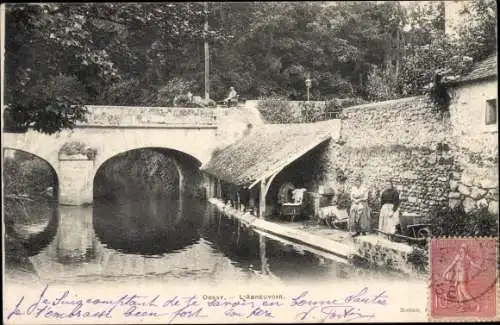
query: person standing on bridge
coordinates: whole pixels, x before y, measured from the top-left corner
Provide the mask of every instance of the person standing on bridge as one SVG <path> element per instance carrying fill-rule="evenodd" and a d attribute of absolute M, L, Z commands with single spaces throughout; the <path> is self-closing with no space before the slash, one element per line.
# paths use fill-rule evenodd
<path fill-rule="evenodd" d="M 231 86 L 230 89 L 228 96 L 225 100 L 224 98 L 224 103 L 225 103 L 229 106 L 233 106 L 233 103 L 235 106 L 238 102 L 238 95 L 234 88 L 234 87 Z"/>

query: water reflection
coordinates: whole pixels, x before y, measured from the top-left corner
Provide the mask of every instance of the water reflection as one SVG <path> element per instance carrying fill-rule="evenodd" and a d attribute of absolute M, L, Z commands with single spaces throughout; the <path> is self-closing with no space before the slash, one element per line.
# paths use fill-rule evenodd
<path fill-rule="evenodd" d="M 92 206 L 81 207 L 77 208 L 65 206 L 60 206 L 60 218 L 58 230 L 55 241 L 57 261 L 63 264 L 75 264 L 89 262 L 95 259 L 97 255 L 97 250 L 98 242 L 92 224 Z"/>
<path fill-rule="evenodd" d="M 50 244 L 58 231 L 59 219 L 59 212 L 57 202 L 53 200 L 47 200 L 43 201 L 35 201 L 30 203 L 27 209 L 37 217 L 30 223 L 14 224 L 9 234 L 19 238 L 28 256 L 32 256 L 38 254 Z"/>
<path fill-rule="evenodd" d="M 272 278 L 278 278 L 285 281 L 293 281 L 307 279 L 323 279 L 330 276 L 344 278 L 348 275 L 349 265 L 331 261 L 306 251 L 298 245 L 294 246 L 269 239 L 264 235 L 248 229 L 237 220 L 225 217 L 213 207 L 209 226 L 204 228 L 203 237 L 213 244 L 216 249 L 220 251 L 240 267 L 258 272 Z"/>
<path fill-rule="evenodd" d="M 141 196 L 132 199 L 125 197 L 119 198 L 113 201 L 99 200 L 95 202 L 93 223 L 97 235 L 102 243 L 108 247 L 125 253 L 134 254 L 158 255 L 184 248 L 195 243 L 199 240 L 198 230 L 201 225 L 202 220 L 193 205 L 186 205 L 178 197 L 166 196 L 155 197 Z"/>
<path fill-rule="evenodd" d="M 321 281 L 347 278 L 360 273 L 351 266 L 332 261 L 309 252 L 299 245 L 284 243 L 248 229 L 238 221 L 224 216 L 212 206 L 186 197 L 181 207 L 173 197 L 160 197 L 152 198 L 144 196 L 133 200 L 96 201 L 93 206 L 81 207 L 59 207 L 57 232 L 51 234 L 47 232 L 49 245 L 30 258 L 40 276 L 45 280 L 78 282 L 113 281 L 129 281 L 133 279 L 152 279 L 156 281 L 185 280 L 189 282 L 198 280 L 215 284 L 228 281 L 238 282 L 256 278 L 274 283 L 316 280 Z"/>

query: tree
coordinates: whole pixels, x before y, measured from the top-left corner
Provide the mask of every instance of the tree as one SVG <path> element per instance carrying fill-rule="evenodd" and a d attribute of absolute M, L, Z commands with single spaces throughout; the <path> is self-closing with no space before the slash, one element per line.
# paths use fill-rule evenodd
<path fill-rule="evenodd" d="M 455 74 L 463 73 L 469 66 L 468 62 L 480 60 L 496 50 L 496 3 L 491 0 L 477 0 L 467 9 L 471 16 L 459 31 L 457 40 L 448 38 L 444 32 L 444 8 L 442 2 L 430 2 L 407 11 L 397 2 L 242 2 L 223 2 L 209 3 L 209 24 L 211 96 L 215 99 L 224 98 L 230 85 L 235 86 L 241 97 L 282 96 L 289 99 L 305 99 L 306 89 L 304 82 L 307 76 L 312 79 L 311 98 L 327 100 L 333 97 L 360 97 L 379 100 L 424 93 L 436 72 Z M 132 105 L 167 105 L 176 94 L 187 90 L 201 94 L 203 89 L 203 26 L 204 20 L 203 3 L 166 3 L 116 4 L 112 3 L 48 4 L 13 4 L 6 7 L 6 99 L 9 107 L 5 117 L 7 129 L 29 127 L 51 134 L 85 119 L 85 104 Z"/>
<path fill-rule="evenodd" d="M 488 0 L 476 0 L 464 6 L 464 11 L 468 12 L 466 21 L 462 24 L 458 30 L 458 38 L 454 41 L 458 43 L 457 46 L 461 55 L 470 57 L 475 61 L 479 61 L 494 53 L 497 49 L 496 45 L 497 41 L 497 8 L 496 1 Z"/>
<path fill-rule="evenodd" d="M 406 13 L 406 23 L 401 39 L 404 44 L 403 53 L 401 57 L 399 73 L 395 76 L 390 72 L 390 68 L 375 68 L 370 77 L 373 81 L 368 87 L 372 97 L 380 100 L 411 95 L 420 95 L 428 92 L 436 74 L 446 77 L 455 77 L 466 74 L 472 67 L 472 63 L 477 62 L 496 51 L 496 2 L 489 0 L 477 0 L 464 8 L 468 13 L 466 22 L 459 29 L 456 37 L 451 37 L 445 33 L 444 24 L 444 4 L 440 2 L 429 2 L 414 7 Z"/>
<path fill-rule="evenodd" d="M 184 40 L 201 39 L 202 12 L 199 4 L 164 3 L 160 4 L 133 4 L 123 5 L 108 3 L 104 4 L 16 4 L 7 6 L 6 17 L 6 71 L 6 101 L 8 105 L 5 115 L 6 130 L 31 128 L 46 133 L 51 134 L 65 128 L 71 128 L 79 121 L 85 120 L 86 109 L 83 104 L 100 104 L 107 103 L 103 95 L 113 98 L 114 90 L 125 88 L 131 90 L 130 105 L 149 97 L 161 83 L 169 78 L 168 73 L 176 72 L 177 60 L 189 48 L 189 44 L 182 47 Z M 126 83 L 131 79 L 137 82 Z"/>

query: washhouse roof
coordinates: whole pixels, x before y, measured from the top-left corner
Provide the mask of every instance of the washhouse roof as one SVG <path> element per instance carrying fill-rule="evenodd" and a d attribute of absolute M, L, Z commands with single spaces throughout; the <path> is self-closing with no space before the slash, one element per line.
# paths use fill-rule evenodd
<path fill-rule="evenodd" d="M 454 81 L 452 81 L 449 83 L 457 84 L 479 80 L 489 79 L 497 76 L 497 53 L 491 55 L 485 59 L 475 64 L 471 72 L 465 76 L 461 77 Z"/>
<path fill-rule="evenodd" d="M 240 186 L 251 187 L 261 180 L 266 178 L 278 172 L 316 147 L 332 138 L 332 124 L 320 122 L 308 124 L 267 124 L 253 130 L 246 136 L 215 154 L 212 159 L 201 168 L 206 173 L 213 175 L 222 180 Z"/>

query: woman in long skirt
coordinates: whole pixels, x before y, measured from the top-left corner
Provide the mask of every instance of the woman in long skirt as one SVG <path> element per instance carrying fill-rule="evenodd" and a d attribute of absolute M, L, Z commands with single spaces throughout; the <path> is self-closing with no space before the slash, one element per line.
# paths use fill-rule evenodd
<path fill-rule="evenodd" d="M 396 226 L 400 223 L 399 214 L 399 210 L 400 202 L 399 193 L 393 185 L 392 179 L 387 184 L 386 189 L 382 192 L 381 197 L 381 208 L 379 218 L 379 223 L 378 227 L 380 232 L 387 234 L 394 234 L 396 231 Z"/>
<path fill-rule="evenodd" d="M 362 181 L 361 177 L 357 176 L 354 181 L 354 184 L 351 190 L 351 206 L 348 227 L 349 225 L 349 230 L 353 236 L 357 236 L 360 234 L 365 235 L 369 231 L 370 225 L 370 210 L 368 204 L 368 191 Z"/>

